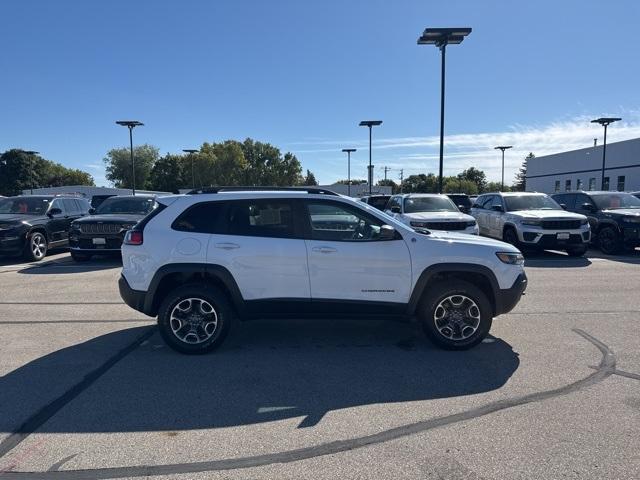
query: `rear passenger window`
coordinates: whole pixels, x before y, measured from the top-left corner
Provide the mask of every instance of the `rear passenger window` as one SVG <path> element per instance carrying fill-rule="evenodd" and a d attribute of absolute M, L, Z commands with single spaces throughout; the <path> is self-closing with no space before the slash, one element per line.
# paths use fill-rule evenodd
<path fill-rule="evenodd" d="M 221 230 L 221 216 L 223 212 L 224 202 L 203 202 L 192 206 L 180 215 L 172 224 L 172 229 L 180 231 L 184 231 L 198 233 L 223 233 Z"/>
<path fill-rule="evenodd" d="M 62 201 L 67 214 L 70 215 L 80 215 L 80 211 L 74 199 L 63 199 Z"/>
<path fill-rule="evenodd" d="M 229 202 L 229 208 L 227 216 L 228 228 L 228 233 L 232 235 L 240 235 L 264 237 L 276 237 L 281 238 L 294 237 L 294 231 L 292 205 L 289 201 L 275 200 L 258 200 L 256 201 L 249 201 Z"/>

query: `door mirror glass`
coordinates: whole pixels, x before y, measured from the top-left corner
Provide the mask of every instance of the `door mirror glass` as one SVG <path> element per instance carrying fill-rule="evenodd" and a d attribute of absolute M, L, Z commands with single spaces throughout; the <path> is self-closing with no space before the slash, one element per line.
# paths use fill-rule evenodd
<path fill-rule="evenodd" d="M 96 210 L 96 209 L 92 207 L 92 209 L 91 207 L 88 211 L 88 213 L 92 215 L 95 214 Z"/>
<path fill-rule="evenodd" d="M 391 212 L 394 213 L 401 213 L 401 209 L 400 206 L 396 205 L 392 205 L 394 206 L 391 206 Z"/>
<path fill-rule="evenodd" d="M 501 205 L 493 205 L 491 208 L 491 210 L 501 212 L 505 211 Z"/>
<path fill-rule="evenodd" d="M 559 204 L 561 208 L 565 210 L 567 209 L 567 205 L 563 203 L 561 203 Z"/>
<path fill-rule="evenodd" d="M 590 203 L 586 202 L 581 205 L 581 208 L 590 212 L 591 212 L 595 211 L 595 207 Z"/>
<path fill-rule="evenodd" d="M 379 240 L 391 240 L 395 239 L 395 235 L 396 233 L 395 229 L 391 226 L 385 224 L 380 227 L 379 236 Z"/>
<path fill-rule="evenodd" d="M 55 207 L 50 209 L 47 215 L 50 217 L 51 217 L 62 214 L 62 210 L 59 208 Z"/>

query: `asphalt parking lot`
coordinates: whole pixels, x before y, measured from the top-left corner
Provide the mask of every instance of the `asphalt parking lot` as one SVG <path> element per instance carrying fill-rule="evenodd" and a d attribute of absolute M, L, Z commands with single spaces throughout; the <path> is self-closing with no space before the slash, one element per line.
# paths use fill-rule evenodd
<path fill-rule="evenodd" d="M 118 260 L 100 259 L 76 265 L 65 252 L 52 255 L 37 265 L 0 258 L 0 478 L 94 479 L 151 476 L 158 478 L 296 478 L 535 479 L 545 478 L 607 479 L 640 479 L 640 252 L 611 258 L 591 250 L 584 259 L 549 252 L 527 257 L 528 292 L 514 311 L 493 321 L 492 338 L 469 352 L 444 352 L 427 343 L 415 325 L 376 321 L 257 321 L 239 326 L 221 350 L 208 356 L 185 357 L 166 348 L 154 329 L 154 321 L 124 306 L 117 291 Z"/>

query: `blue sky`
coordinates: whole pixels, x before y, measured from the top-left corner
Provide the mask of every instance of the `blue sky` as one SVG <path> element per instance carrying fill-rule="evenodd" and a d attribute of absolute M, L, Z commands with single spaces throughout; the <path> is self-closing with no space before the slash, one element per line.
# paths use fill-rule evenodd
<path fill-rule="evenodd" d="M 471 26 L 473 31 L 463 44 L 448 48 L 445 159 L 445 173 L 456 173 L 470 165 L 485 169 L 491 179 L 499 180 L 499 155 L 491 147 L 508 142 L 516 147 L 507 153 L 507 179 L 511 178 L 527 151 L 538 155 L 591 145 L 603 132 L 587 120 L 600 115 L 619 115 L 625 120 L 610 128 L 610 142 L 640 136 L 640 37 L 637 33 L 640 5 L 636 0 L 605 2 L 595 0 L 518 2 L 510 1 L 278 1 L 56 1 L 1 2 L 0 55 L 0 151 L 14 147 L 38 150 L 47 158 L 92 172 L 98 184 L 105 184 L 102 158 L 110 148 L 128 145 L 126 130 L 113 124 L 118 119 L 137 119 L 147 124 L 135 131 L 135 142 L 155 144 L 164 153 L 199 146 L 202 142 L 251 137 L 293 152 L 324 184 L 346 177 L 346 160 L 340 150 L 345 147 L 359 148 L 352 158 L 352 177 L 366 177 L 367 130 L 356 125 L 363 119 L 383 119 L 383 125 L 374 130 L 374 161 L 378 178 L 387 164 L 394 179 L 403 167 L 406 174 L 437 172 L 440 56 L 436 48 L 416 45 L 417 36 L 427 26 Z"/>

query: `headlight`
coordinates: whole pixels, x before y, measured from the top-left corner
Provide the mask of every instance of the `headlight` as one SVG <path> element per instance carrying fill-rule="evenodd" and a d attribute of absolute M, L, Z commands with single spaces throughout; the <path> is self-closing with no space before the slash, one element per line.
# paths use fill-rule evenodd
<path fill-rule="evenodd" d="M 525 219 L 521 220 L 521 222 L 522 225 L 534 226 L 541 226 L 541 220 L 537 219 Z"/>
<path fill-rule="evenodd" d="M 474 220 L 470 220 L 472 221 L 467 221 L 466 224 L 467 227 L 472 227 L 476 225 L 476 221 Z"/>
<path fill-rule="evenodd" d="M 423 228 L 427 228 L 427 223 L 425 222 L 417 222 L 411 221 L 410 224 L 412 227 Z"/>
<path fill-rule="evenodd" d="M 71 230 L 80 230 L 80 224 L 76 222 L 72 222 L 71 226 Z"/>
<path fill-rule="evenodd" d="M 636 223 L 640 223 L 640 216 L 626 216 L 622 218 L 625 222 Z"/>
<path fill-rule="evenodd" d="M 504 263 L 512 265 L 524 265 L 524 258 L 521 253 L 503 252 L 496 252 L 496 256 Z"/>

